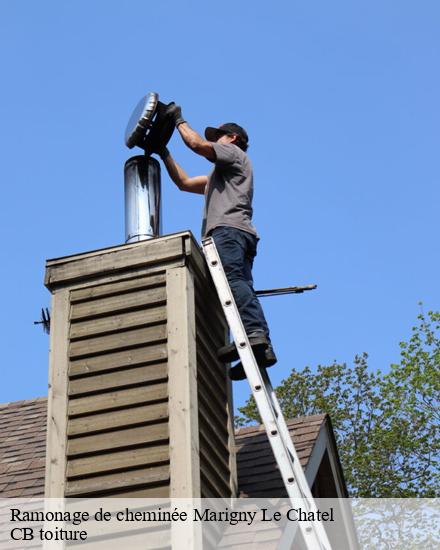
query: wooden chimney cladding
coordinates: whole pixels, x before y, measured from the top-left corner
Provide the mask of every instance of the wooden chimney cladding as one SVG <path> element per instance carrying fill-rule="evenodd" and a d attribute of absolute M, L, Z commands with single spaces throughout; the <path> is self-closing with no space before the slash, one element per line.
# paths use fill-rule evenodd
<path fill-rule="evenodd" d="M 233 436 L 230 384 L 223 365 L 217 362 L 215 350 L 225 342 L 226 325 L 200 251 L 190 232 L 48 261 L 45 283 L 53 294 L 51 332 L 50 381 L 48 417 L 46 496 L 65 496 L 74 497 L 97 496 L 162 497 L 173 496 L 230 496 L 235 490 L 235 458 L 232 454 Z"/>
<path fill-rule="evenodd" d="M 70 330 L 69 345 L 67 445 L 66 496 L 90 496 L 98 492 L 124 490 L 143 486 L 145 496 L 167 496 L 169 481 L 167 357 L 166 342 L 166 302 L 165 271 L 156 275 L 147 276 L 70 291 Z"/>
<path fill-rule="evenodd" d="M 231 491 L 231 479 L 235 479 L 235 457 L 230 454 L 229 450 L 234 448 L 232 419 L 233 417 L 232 404 L 228 394 L 229 381 L 224 364 L 220 363 L 216 356 L 216 351 L 224 342 L 227 328 L 220 307 L 214 308 L 211 304 L 216 304 L 218 300 L 214 288 L 196 275 L 196 297 L 195 301 L 197 342 L 198 409 L 200 458 L 201 492 L 201 497 L 209 497 L 226 496 Z M 235 494 L 235 485 L 232 490 Z"/>

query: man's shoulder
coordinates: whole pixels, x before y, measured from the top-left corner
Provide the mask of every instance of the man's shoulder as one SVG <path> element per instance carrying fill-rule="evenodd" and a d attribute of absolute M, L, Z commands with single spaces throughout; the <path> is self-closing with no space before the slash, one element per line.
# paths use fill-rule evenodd
<path fill-rule="evenodd" d="M 218 143 L 213 143 L 213 147 L 216 154 L 216 164 L 223 165 L 228 164 L 232 164 L 240 159 L 238 151 L 240 151 L 238 147 L 232 144 Z"/>
<path fill-rule="evenodd" d="M 250 160 L 250 159 L 247 153 L 237 145 L 234 143 L 229 143 L 227 144 L 214 144 L 216 145 L 220 145 L 223 147 L 228 148 L 224 150 L 227 150 L 232 155 L 234 155 L 237 160 Z"/>
<path fill-rule="evenodd" d="M 238 146 L 234 144 L 230 144 L 235 148 L 237 157 L 237 159 L 242 165 L 246 167 L 250 170 L 252 169 L 252 164 L 249 155 Z"/>

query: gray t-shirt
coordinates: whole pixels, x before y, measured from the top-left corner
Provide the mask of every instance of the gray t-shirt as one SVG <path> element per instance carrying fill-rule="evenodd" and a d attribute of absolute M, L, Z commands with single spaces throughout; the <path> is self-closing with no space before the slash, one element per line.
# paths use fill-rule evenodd
<path fill-rule="evenodd" d="M 227 144 L 213 143 L 216 158 L 214 170 L 210 173 L 205 191 L 205 205 L 202 229 L 202 237 L 206 237 L 216 226 L 230 226 L 243 230 L 257 236 L 255 228 L 252 224 L 253 172 L 249 158 L 244 151 L 234 144 Z"/>

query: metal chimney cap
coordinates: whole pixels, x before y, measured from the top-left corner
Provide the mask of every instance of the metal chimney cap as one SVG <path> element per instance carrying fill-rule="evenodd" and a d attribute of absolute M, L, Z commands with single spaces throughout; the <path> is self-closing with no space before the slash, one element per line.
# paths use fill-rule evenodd
<path fill-rule="evenodd" d="M 125 143 L 130 149 L 137 145 L 144 139 L 145 135 L 152 125 L 152 120 L 157 108 L 159 97 L 159 93 L 151 92 L 139 101 L 130 118 L 125 131 Z"/>

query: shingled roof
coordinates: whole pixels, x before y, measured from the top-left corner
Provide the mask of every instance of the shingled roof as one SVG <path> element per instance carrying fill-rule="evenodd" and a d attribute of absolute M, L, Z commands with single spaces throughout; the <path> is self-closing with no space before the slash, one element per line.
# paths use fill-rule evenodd
<path fill-rule="evenodd" d="M 262 425 L 243 428 L 236 430 L 237 472 L 241 497 L 270 497 L 275 494 L 281 497 L 287 497 L 284 485 L 275 461 L 265 430 Z M 303 468 L 306 468 L 319 434 L 328 420 L 328 415 L 323 414 L 297 418 L 286 422 Z"/>
<path fill-rule="evenodd" d="M 0 493 L 2 497 L 26 497 L 40 496 L 44 495 L 45 471 L 47 398 L 37 398 L 37 399 L 0 404 Z"/>
<path fill-rule="evenodd" d="M 44 495 L 46 436 L 47 397 L 37 399 L 0 404 L 0 496 L 5 497 L 38 497 Z M 285 496 L 285 490 L 265 432 L 261 425 L 237 429 L 236 437 L 238 481 L 240 496 L 245 497 Z M 327 415 L 321 414 L 292 420 L 287 423 L 302 465 L 305 469 L 310 461 L 320 434 L 325 432 L 327 438 L 332 429 Z"/>

